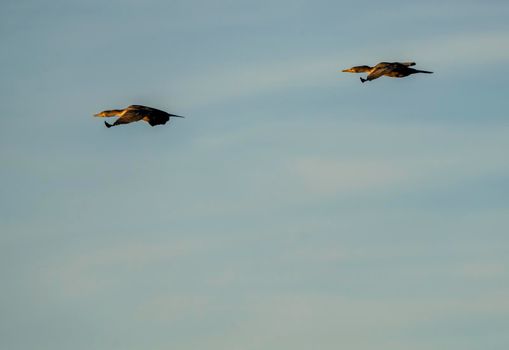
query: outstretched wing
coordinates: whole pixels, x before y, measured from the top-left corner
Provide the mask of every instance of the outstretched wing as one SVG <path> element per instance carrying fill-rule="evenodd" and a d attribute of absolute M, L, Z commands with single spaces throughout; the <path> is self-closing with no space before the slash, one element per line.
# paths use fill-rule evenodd
<path fill-rule="evenodd" d="M 386 74 L 391 72 L 393 70 L 393 66 L 389 64 L 385 65 L 386 64 L 383 65 L 377 66 L 368 74 L 367 79 L 368 81 L 376 79 Z"/>
<path fill-rule="evenodd" d="M 167 114 L 166 112 L 158 109 L 141 105 L 131 105 L 127 107 L 127 110 L 131 111 L 136 111 L 146 113 L 156 113 Z"/>
<path fill-rule="evenodd" d="M 162 125 L 166 124 L 169 120 L 170 119 L 168 114 L 162 115 L 164 114 L 157 113 L 153 113 L 143 119 L 146 121 L 152 126 L 158 125 Z"/>
<path fill-rule="evenodd" d="M 143 120 L 147 122 L 152 126 L 159 125 L 163 125 L 167 123 L 171 117 L 181 117 L 176 115 L 168 113 L 164 111 L 150 107 L 139 105 L 132 105 L 127 108 L 126 114 L 136 115 L 137 120 Z"/>
<path fill-rule="evenodd" d="M 114 125 L 125 124 L 126 124 L 139 121 L 144 119 L 145 115 L 142 111 L 128 109 L 115 121 Z"/>
<path fill-rule="evenodd" d="M 131 105 L 126 108 L 126 112 L 124 114 L 119 120 L 126 118 L 126 123 L 142 120 L 148 122 L 152 126 L 164 124 L 169 120 L 168 114 L 166 112 L 153 108 L 145 106 L 139 105 Z"/>

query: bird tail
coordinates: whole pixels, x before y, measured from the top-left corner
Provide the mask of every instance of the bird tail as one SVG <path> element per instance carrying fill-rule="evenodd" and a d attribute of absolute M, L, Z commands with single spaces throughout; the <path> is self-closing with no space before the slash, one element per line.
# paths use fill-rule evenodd
<path fill-rule="evenodd" d="M 174 117 L 185 118 L 184 116 L 175 115 L 173 114 L 169 114 L 170 117 Z"/>
<path fill-rule="evenodd" d="M 424 73 L 431 74 L 434 72 L 421 70 L 416 70 L 417 73 Z"/>
<path fill-rule="evenodd" d="M 362 83 L 363 83 L 367 81 L 369 79 L 363 79 L 361 76 L 360 79 Z"/>
<path fill-rule="evenodd" d="M 111 128 L 113 125 L 108 123 L 108 122 L 105 121 L 104 123 L 107 128 Z"/>

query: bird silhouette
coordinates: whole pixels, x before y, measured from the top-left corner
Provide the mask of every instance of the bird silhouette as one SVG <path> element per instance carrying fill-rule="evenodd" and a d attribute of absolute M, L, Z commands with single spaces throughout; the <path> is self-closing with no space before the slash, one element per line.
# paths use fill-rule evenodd
<path fill-rule="evenodd" d="M 412 74 L 419 73 L 426 73 L 430 74 L 434 72 L 414 69 L 409 67 L 415 65 L 415 62 L 391 62 L 393 63 L 386 62 L 382 62 L 372 67 L 366 65 L 360 66 L 355 66 L 341 71 L 345 72 L 354 73 L 359 73 L 368 72 L 366 79 L 360 78 L 361 82 L 371 81 L 378 78 L 382 76 L 394 77 L 399 78 L 408 76 Z"/>
<path fill-rule="evenodd" d="M 93 116 L 100 117 L 112 117 L 117 116 L 119 117 L 112 125 L 105 121 L 105 125 L 109 128 L 113 126 L 135 122 L 142 120 L 148 122 L 152 126 L 166 124 L 170 119 L 170 117 L 184 118 L 185 117 L 172 114 L 150 107 L 139 105 L 131 105 L 124 109 L 106 110 L 96 114 Z"/>

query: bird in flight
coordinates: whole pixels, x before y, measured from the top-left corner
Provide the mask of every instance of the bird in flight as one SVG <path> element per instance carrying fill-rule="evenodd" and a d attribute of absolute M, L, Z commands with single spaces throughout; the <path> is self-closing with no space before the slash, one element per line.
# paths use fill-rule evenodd
<path fill-rule="evenodd" d="M 361 66 L 357 66 L 347 69 L 343 70 L 343 72 L 356 73 L 360 73 L 367 72 L 368 74 L 366 79 L 360 78 L 361 82 L 371 81 L 385 75 L 386 76 L 399 78 L 408 76 L 412 74 L 419 73 L 426 73 L 430 74 L 434 72 L 414 69 L 409 67 L 415 65 L 415 62 L 394 62 L 390 63 L 386 62 L 382 62 L 372 67 L 365 65 Z"/>
<path fill-rule="evenodd" d="M 131 105 L 124 109 L 106 110 L 94 115 L 96 117 L 112 117 L 117 116 L 119 117 L 112 125 L 105 121 L 105 125 L 109 128 L 113 126 L 135 122 L 142 120 L 148 122 L 151 126 L 162 125 L 169 121 L 170 117 L 175 117 L 184 118 L 184 117 L 172 114 L 153 108 L 140 105 Z"/>

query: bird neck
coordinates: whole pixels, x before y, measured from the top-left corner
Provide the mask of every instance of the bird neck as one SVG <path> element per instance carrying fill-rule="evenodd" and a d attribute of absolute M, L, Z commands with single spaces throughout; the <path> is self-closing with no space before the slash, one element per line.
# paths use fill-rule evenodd
<path fill-rule="evenodd" d="M 124 111 L 122 110 L 105 110 L 107 111 L 103 111 L 102 114 L 106 117 L 114 116 L 118 115 Z"/>
<path fill-rule="evenodd" d="M 366 66 L 357 66 L 359 67 L 355 67 L 356 72 L 359 73 L 368 72 L 372 70 L 373 68 L 374 67 Z"/>

